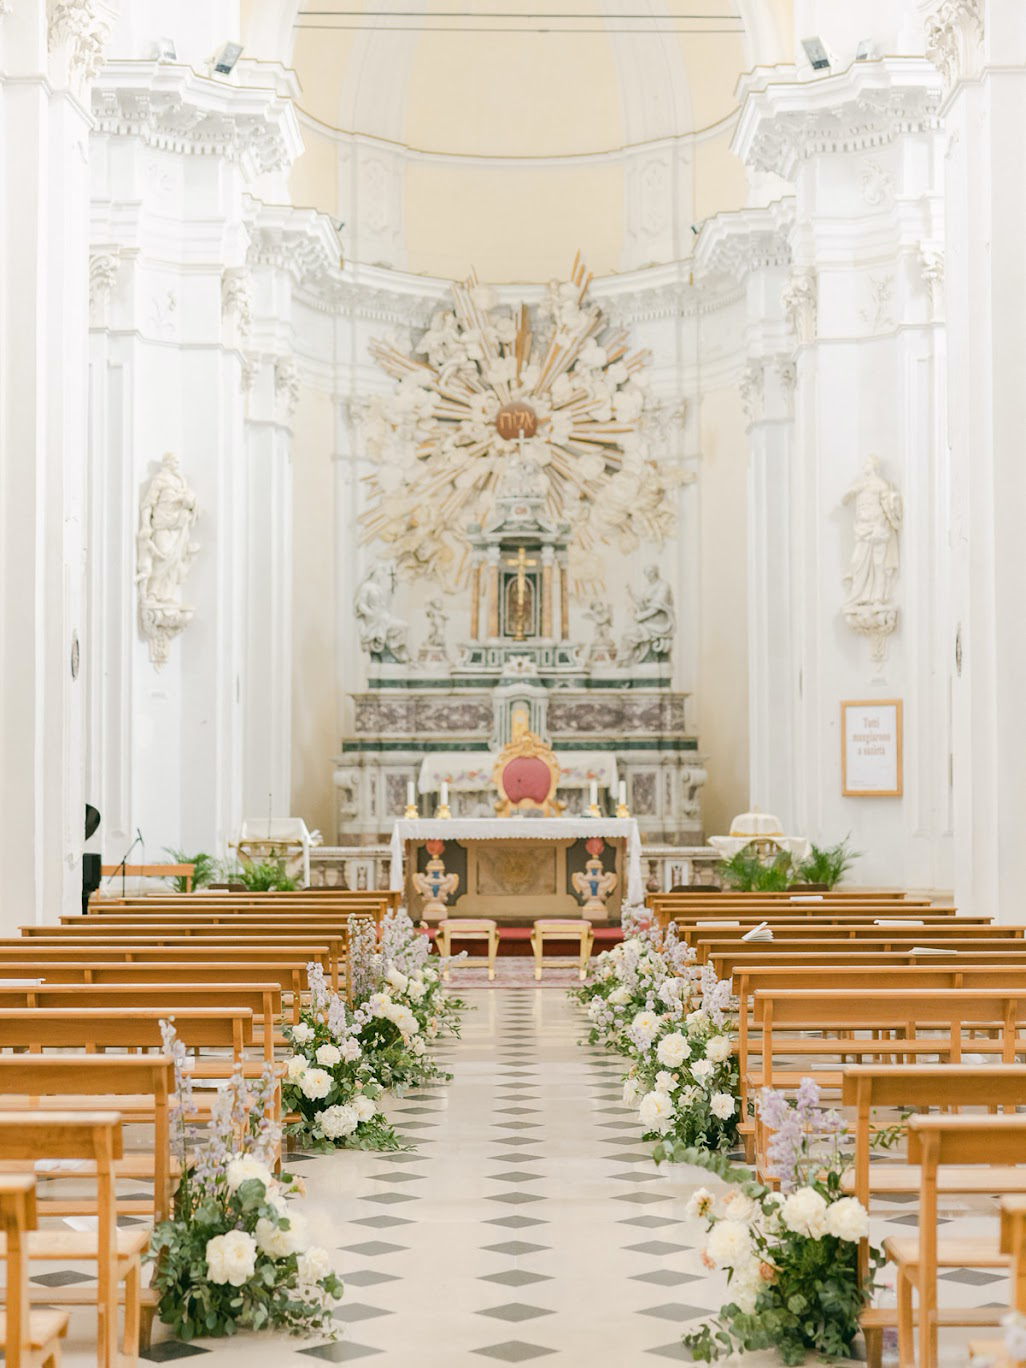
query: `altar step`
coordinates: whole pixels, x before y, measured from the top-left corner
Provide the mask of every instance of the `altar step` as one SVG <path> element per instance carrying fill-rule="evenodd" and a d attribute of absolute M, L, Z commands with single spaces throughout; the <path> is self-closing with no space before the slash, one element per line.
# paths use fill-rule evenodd
<path fill-rule="evenodd" d="M 533 952 L 530 944 L 531 924 L 514 924 L 503 926 L 500 921 L 498 956 L 531 956 Z M 599 926 L 594 927 L 595 955 L 623 939 L 622 929 L 619 925 Z M 579 948 L 576 939 L 564 941 L 546 937 L 546 957 L 575 957 Z M 436 930 L 432 927 L 425 929 L 433 943 Z M 456 945 L 457 950 L 464 947 Z"/>

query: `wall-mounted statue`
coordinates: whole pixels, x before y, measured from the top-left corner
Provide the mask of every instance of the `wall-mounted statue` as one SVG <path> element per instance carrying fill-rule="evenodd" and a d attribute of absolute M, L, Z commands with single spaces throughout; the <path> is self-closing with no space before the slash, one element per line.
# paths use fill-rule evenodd
<path fill-rule="evenodd" d="M 408 624 L 392 612 L 392 604 L 396 583 L 396 570 L 392 562 L 382 561 L 375 564 L 364 576 L 357 590 L 354 602 L 354 611 L 358 622 L 361 645 L 376 662 L 406 663 L 410 659 L 407 644 Z"/>
<path fill-rule="evenodd" d="M 427 602 L 424 614 L 428 624 L 428 633 L 418 653 L 418 660 L 423 663 L 432 664 L 445 664 L 448 659 L 445 638 L 446 628 L 449 618 L 441 598 L 435 596 Z"/>
<path fill-rule="evenodd" d="M 628 589 L 633 605 L 634 623 L 625 634 L 618 658 L 619 665 L 628 665 L 669 661 L 675 630 L 675 621 L 672 588 L 662 577 L 657 564 L 651 562 L 645 569 L 645 583 L 640 594 Z"/>
<path fill-rule="evenodd" d="M 142 492 L 137 537 L 137 580 L 140 629 L 148 642 L 151 661 L 158 667 L 166 663 L 171 639 L 185 628 L 193 616 L 194 608 L 181 605 L 180 593 L 188 567 L 199 549 L 190 537 L 198 515 L 197 498 L 182 475 L 177 456 L 166 453 Z"/>
<path fill-rule="evenodd" d="M 849 593 L 842 610 L 850 628 L 871 640 L 873 658 L 878 664 L 883 658 L 887 637 L 896 629 L 897 609 L 893 603 L 893 591 L 899 568 L 899 537 L 903 516 L 901 496 L 881 473 L 879 459 L 872 455 L 867 458 L 861 475 L 842 497 L 842 505 L 852 505 L 854 542 L 848 571 L 843 579 Z"/>
<path fill-rule="evenodd" d="M 594 625 L 593 638 L 588 647 L 586 659 L 589 665 L 604 664 L 613 664 L 616 660 L 616 648 L 612 633 L 613 614 L 611 606 L 602 600 L 596 598 L 584 612 L 584 616 L 590 618 Z"/>

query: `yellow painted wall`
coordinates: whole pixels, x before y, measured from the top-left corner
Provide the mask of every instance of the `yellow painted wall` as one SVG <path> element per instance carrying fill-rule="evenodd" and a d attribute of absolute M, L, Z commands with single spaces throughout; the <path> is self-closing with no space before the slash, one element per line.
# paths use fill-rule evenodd
<path fill-rule="evenodd" d="M 293 445 L 293 650 L 292 813 L 303 818 L 310 829 L 319 828 L 329 840 L 335 828 L 334 801 L 330 760 L 338 743 L 335 686 L 335 581 L 334 566 L 335 524 L 333 403 L 328 395 L 303 387 L 297 409 Z"/>
<path fill-rule="evenodd" d="M 339 213 L 339 201 L 337 181 L 338 156 L 337 145 L 331 134 L 306 124 L 302 129 L 304 149 L 293 165 L 290 176 L 289 186 L 293 204 L 304 207 L 312 207 L 334 216 Z"/>
<path fill-rule="evenodd" d="M 408 270 L 462 280 L 474 266 L 483 280 L 539 282 L 568 271 L 578 248 L 595 275 L 609 274 L 618 268 L 623 239 L 623 175 L 618 165 L 581 166 L 519 169 L 514 163 L 489 169 L 474 163 L 465 167 L 436 161 L 409 164 L 404 195 Z"/>
<path fill-rule="evenodd" d="M 700 749 L 710 757 L 708 782 L 702 792 L 703 820 L 706 834 L 726 834 L 732 817 L 749 808 L 748 775 L 746 532 L 747 477 L 744 420 L 736 388 L 707 392 L 701 404 L 701 447 L 700 488 L 701 502 L 700 675 L 698 687 Z"/>

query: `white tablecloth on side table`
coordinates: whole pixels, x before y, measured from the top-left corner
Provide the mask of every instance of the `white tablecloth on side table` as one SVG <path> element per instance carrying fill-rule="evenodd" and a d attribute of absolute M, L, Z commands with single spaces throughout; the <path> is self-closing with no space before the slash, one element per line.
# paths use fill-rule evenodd
<path fill-rule="evenodd" d="M 396 820 L 390 841 L 390 889 L 402 891 L 403 887 L 403 855 L 406 842 L 438 839 L 452 841 L 499 839 L 574 840 L 596 837 L 625 839 L 627 864 L 626 886 L 628 902 L 634 907 L 644 903 L 645 890 L 642 876 L 640 832 L 634 818 L 510 818 L 485 818 Z"/>

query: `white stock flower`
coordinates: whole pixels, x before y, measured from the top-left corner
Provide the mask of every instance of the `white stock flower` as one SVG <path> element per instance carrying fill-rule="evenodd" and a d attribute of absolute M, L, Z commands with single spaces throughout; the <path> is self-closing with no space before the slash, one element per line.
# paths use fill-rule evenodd
<path fill-rule="evenodd" d="M 695 1062 L 691 1067 L 692 1076 L 703 1086 L 707 1087 L 715 1071 L 715 1066 L 707 1059 L 703 1058 Z"/>
<path fill-rule="evenodd" d="M 237 1157 L 229 1162 L 226 1169 L 226 1180 L 229 1191 L 234 1193 L 245 1181 L 252 1179 L 260 1180 L 269 1190 L 272 1182 L 272 1175 L 270 1169 L 252 1155 L 245 1154 Z"/>
<path fill-rule="evenodd" d="M 325 1070 L 318 1068 L 312 1068 L 307 1070 L 299 1081 L 300 1089 L 308 1099 L 317 1100 L 325 1097 L 330 1092 L 333 1081 L 331 1077 Z"/>
<path fill-rule="evenodd" d="M 408 985 L 407 994 L 412 1001 L 419 1002 L 424 996 L 426 990 L 424 984 L 421 982 L 411 979 Z"/>
<path fill-rule="evenodd" d="M 844 1241 L 856 1242 L 868 1235 L 869 1228 L 867 1212 L 859 1200 L 853 1197 L 846 1197 L 838 1200 L 828 1206 L 826 1214 L 826 1225 L 827 1233 Z"/>
<path fill-rule="evenodd" d="M 730 1299 L 735 1302 L 743 1313 L 751 1315 L 755 1310 L 759 1295 L 764 1290 L 766 1285 L 759 1274 L 759 1260 L 751 1257 L 735 1269 L 730 1284 Z"/>
<path fill-rule="evenodd" d="M 372 1099 L 363 1094 L 358 1094 L 352 1100 L 350 1104 L 359 1121 L 366 1121 L 371 1119 L 378 1113 L 378 1108 Z"/>
<path fill-rule="evenodd" d="M 291 1028 L 292 1037 L 295 1042 L 299 1044 L 305 1044 L 314 1038 L 315 1032 L 308 1024 L 302 1022 L 295 1025 Z"/>
<path fill-rule="evenodd" d="M 821 1238 L 827 1231 L 827 1203 L 820 1193 L 809 1187 L 804 1187 L 787 1194 L 782 1200 L 779 1213 L 784 1226 L 793 1233 L 817 1239 Z"/>
<path fill-rule="evenodd" d="M 319 1046 L 315 1053 L 315 1057 L 318 1063 L 325 1067 L 332 1067 L 340 1063 L 342 1058 L 341 1051 L 333 1044 L 327 1043 Z"/>
<path fill-rule="evenodd" d="M 712 1227 L 707 1240 L 706 1251 L 709 1258 L 719 1267 L 736 1267 L 749 1258 L 751 1250 L 751 1237 L 748 1225 L 743 1222 L 727 1218 L 719 1221 Z"/>
<path fill-rule="evenodd" d="M 732 1053 L 732 1045 L 729 1037 L 724 1035 L 714 1035 L 707 1042 L 705 1053 L 707 1059 L 716 1064 L 725 1062 Z"/>
<path fill-rule="evenodd" d="M 710 1106 L 714 1116 L 721 1120 L 725 1120 L 733 1115 L 735 1110 L 735 1099 L 730 1093 L 720 1092 L 712 1095 Z"/>
<path fill-rule="evenodd" d="M 301 1283 L 308 1284 L 318 1283 L 333 1271 L 329 1255 L 327 1251 L 321 1247 L 313 1246 L 300 1255 L 297 1262 L 299 1278 Z"/>
<path fill-rule="evenodd" d="M 426 1046 L 422 1037 L 418 1035 L 410 1041 L 410 1047 L 414 1055 L 421 1056 L 426 1052 Z"/>
<path fill-rule="evenodd" d="M 308 1066 L 307 1061 L 301 1055 L 293 1055 L 288 1061 L 286 1068 L 286 1077 L 288 1081 L 295 1082 L 299 1080 L 306 1071 Z"/>
<path fill-rule="evenodd" d="M 359 1124 L 359 1119 L 353 1107 L 348 1105 L 334 1105 L 325 1109 L 318 1117 L 318 1124 L 325 1137 L 331 1140 L 343 1138 L 353 1133 Z"/>
<path fill-rule="evenodd" d="M 660 1063 L 670 1068 L 677 1068 L 690 1057 L 691 1049 L 690 1045 L 686 1038 L 679 1032 L 673 1032 L 663 1037 L 657 1046 L 656 1054 Z"/>
<path fill-rule="evenodd" d="M 672 1100 L 667 1093 L 657 1090 L 652 1090 L 642 1099 L 639 1109 L 640 1119 L 646 1130 L 657 1130 L 664 1131 L 668 1129 L 672 1123 L 673 1107 Z"/>
<path fill-rule="evenodd" d="M 254 1275 L 257 1247 L 253 1236 L 243 1231 L 234 1230 L 210 1239 L 206 1244 L 205 1257 L 209 1282 L 217 1284 L 229 1284 L 235 1287 L 241 1286 Z"/>

